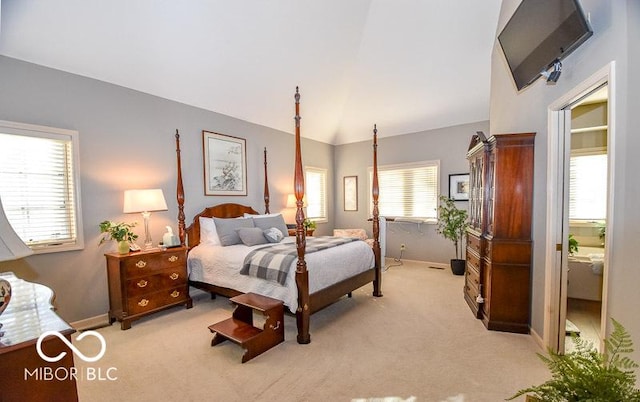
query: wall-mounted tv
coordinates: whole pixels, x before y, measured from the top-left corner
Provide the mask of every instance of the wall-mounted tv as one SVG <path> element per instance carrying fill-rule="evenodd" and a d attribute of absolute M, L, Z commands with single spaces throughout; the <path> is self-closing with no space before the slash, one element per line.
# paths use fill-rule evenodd
<path fill-rule="evenodd" d="M 546 71 L 573 51 L 593 34 L 588 22 L 577 0 L 523 0 L 497 38 L 502 48 L 518 90 L 520 90 L 534 82 L 540 75 L 542 71 Z"/>

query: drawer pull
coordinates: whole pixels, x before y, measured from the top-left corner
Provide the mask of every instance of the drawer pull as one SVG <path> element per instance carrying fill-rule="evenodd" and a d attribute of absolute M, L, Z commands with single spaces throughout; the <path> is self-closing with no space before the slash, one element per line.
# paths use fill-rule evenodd
<path fill-rule="evenodd" d="M 175 273 L 173 273 L 170 275 L 170 279 L 175 280 L 179 278 L 179 274 L 178 274 L 174 272 Z"/>
<path fill-rule="evenodd" d="M 174 290 L 170 295 L 171 297 L 176 298 L 180 295 L 180 292 L 176 290 Z"/>
<path fill-rule="evenodd" d="M 174 255 L 170 256 L 168 259 L 168 261 L 173 262 L 177 261 L 178 259 L 178 257 Z"/>
<path fill-rule="evenodd" d="M 137 284 L 138 287 L 143 288 L 147 286 L 148 282 L 145 280 L 140 280 Z"/>
<path fill-rule="evenodd" d="M 149 300 L 145 299 L 141 299 L 138 303 L 139 306 L 144 307 L 148 305 L 149 304 Z"/>
<path fill-rule="evenodd" d="M 147 263 L 147 262 L 143 260 L 139 260 L 136 264 L 136 267 L 141 268 L 142 268 L 146 267 Z"/>

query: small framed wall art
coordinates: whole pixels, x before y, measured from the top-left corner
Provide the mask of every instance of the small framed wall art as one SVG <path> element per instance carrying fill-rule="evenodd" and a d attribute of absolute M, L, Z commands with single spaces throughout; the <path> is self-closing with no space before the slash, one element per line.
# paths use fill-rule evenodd
<path fill-rule="evenodd" d="M 358 209 L 357 176 L 345 176 L 343 179 L 344 201 L 344 211 L 357 211 Z"/>
<path fill-rule="evenodd" d="M 449 197 L 455 201 L 469 201 L 469 173 L 465 174 L 449 174 Z"/>
<path fill-rule="evenodd" d="M 229 136 L 203 130 L 204 175 L 205 195 L 228 195 L 247 196 L 246 140 L 241 138 Z"/>

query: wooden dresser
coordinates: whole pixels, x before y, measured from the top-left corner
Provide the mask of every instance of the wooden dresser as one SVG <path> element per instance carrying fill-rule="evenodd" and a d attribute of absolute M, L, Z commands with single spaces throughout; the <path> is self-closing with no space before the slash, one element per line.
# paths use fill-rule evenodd
<path fill-rule="evenodd" d="M 532 228 L 533 175 L 534 163 L 534 133 L 494 135 L 483 143 L 474 136 L 467 155 L 470 165 L 469 213 L 470 225 L 467 231 L 466 263 L 464 297 L 476 317 L 481 319 L 487 329 L 523 333 L 529 333 L 530 295 L 530 277 L 532 250 L 531 232 Z"/>
<path fill-rule="evenodd" d="M 7 308 L 0 316 L 0 384 L 0 402 L 21 401 L 51 401 L 55 400 L 78 401 L 76 378 L 71 375 L 75 370 L 72 350 L 57 336 L 47 336 L 42 343 L 42 352 L 49 357 L 54 357 L 65 351 L 65 356 L 57 362 L 46 362 L 37 352 L 36 344 L 41 334 L 50 331 L 56 331 L 71 344 L 71 335 L 76 331 L 55 313 L 52 306 L 54 292 L 46 286 L 21 280 L 11 272 L 0 273 L 0 278 L 9 281 L 12 287 L 12 297 Z M 48 373 L 55 373 L 55 378 L 47 378 Z"/>
<path fill-rule="evenodd" d="M 111 253 L 106 254 L 110 303 L 109 318 L 111 324 L 116 320 L 121 321 L 121 328 L 125 330 L 131 328 L 131 322 L 145 316 L 176 305 L 185 305 L 187 309 L 192 307 L 192 300 L 189 295 L 188 288 L 186 264 L 186 247 L 177 247 L 164 250 L 158 249 L 130 253 L 123 255 Z"/>

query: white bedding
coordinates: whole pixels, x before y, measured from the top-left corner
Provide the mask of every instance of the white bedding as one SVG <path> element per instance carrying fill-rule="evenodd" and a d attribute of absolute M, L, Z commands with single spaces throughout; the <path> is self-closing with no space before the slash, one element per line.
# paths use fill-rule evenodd
<path fill-rule="evenodd" d="M 234 289 L 243 293 L 252 292 L 282 300 L 291 312 L 295 312 L 298 305 L 297 300 L 297 288 L 295 282 L 295 266 L 297 259 L 293 263 L 284 287 L 277 283 L 254 277 L 239 274 L 245 256 L 254 248 L 265 247 L 261 245 L 249 247 L 244 245 L 218 246 L 207 244 L 199 244 L 189 252 L 187 265 L 189 273 L 189 279 L 214 285 Z M 309 273 L 309 282 L 310 294 L 374 267 L 374 255 L 371 248 L 363 241 L 355 241 L 346 244 L 305 255 L 305 259 Z M 287 237 L 282 242 L 295 242 L 295 237 Z"/>

